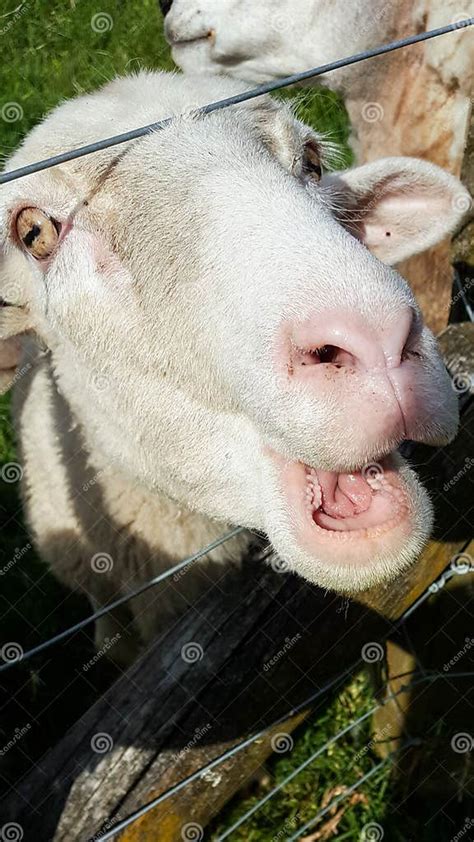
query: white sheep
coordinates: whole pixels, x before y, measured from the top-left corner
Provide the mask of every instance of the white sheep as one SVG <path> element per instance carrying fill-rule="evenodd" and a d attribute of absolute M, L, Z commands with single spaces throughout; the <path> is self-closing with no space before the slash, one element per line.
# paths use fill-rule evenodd
<path fill-rule="evenodd" d="M 306 83 L 329 86 L 343 95 L 351 126 L 350 140 L 357 162 L 363 163 L 394 155 L 413 156 L 431 161 L 456 176 L 460 176 L 469 125 L 474 84 L 474 27 L 462 27 L 462 21 L 473 16 L 473 0 L 402 0 L 398 2 L 350 0 L 198 0 L 163 0 L 160 4 L 165 14 L 165 33 L 172 47 L 172 54 L 178 65 L 187 72 L 225 74 L 244 79 L 250 83 L 272 80 L 331 62 L 390 42 L 450 24 L 456 28 L 454 32 L 324 74 Z M 447 324 L 451 299 L 452 274 L 448 240 L 436 248 L 401 264 L 400 271 L 411 284 L 429 327 L 437 333 Z M 328 110 L 335 104 L 329 100 Z"/>
<path fill-rule="evenodd" d="M 472 0 L 402 0 L 396 3 L 374 0 L 368 4 L 361 0 L 271 0 L 159 0 L 165 19 L 165 32 L 177 64 L 188 73 L 226 74 L 252 83 L 277 79 L 343 58 L 426 30 L 459 23 L 473 15 Z M 344 95 L 353 130 L 352 142 L 361 163 L 387 154 L 424 156 L 458 174 L 463 152 L 474 82 L 474 40 L 472 28 L 459 27 L 456 32 L 379 57 L 341 68 L 316 78 L 314 84 L 322 84 Z"/>
<path fill-rule="evenodd" d="M 37 548 L 64 582 L 87 593 L 95 607 L 123 594 L 226 531 L 228 523 L 264 532 L 291 570 L 324 587 L 350 593 L 394 577 L 415 559 L 431 529 L 431 508 L 426 494 L 396 450 L 405 437 L 439 445 L 452 439 L 457 427 L 456 398 L 438 352 L 406 282 L 388 264 L 433 245 L 459 223 L 465 190 L 457 180 L 432 164 L 407 158 L 384 159 L 334 176 L 323 172 L 325 142 L 282 105 L 263 99 L 205 117 L 178 116 L 165 130 L 7 184 L 0 191 L 0 221 L 2 264 L 0 295 L 9 301 L 0 314 L 0 338 L 20 337 L 22 355 L 15 378 L 10 357 L 4 367 L 15 381 L 14 405 L 27 518 Z M 189 108 L 242 89 L 230 80 L 143 73 L 114 81 L 96 93 L 65 102 L 32 131 L 7 164 L 7 169 L 173 114 L 189 114 Z M 107 616 L 97 624 L 97 646 L 123 630 L 123 620 L 132 615 L 138 639 L 123 638 L 110 654 L 125 661 L 174 615 L 199 599 L 199 594 L 222 573 L 222 562 L 238 562 L 251 537 L 247 531 L 183 575 L 129 603 L 128 610 Z"/>

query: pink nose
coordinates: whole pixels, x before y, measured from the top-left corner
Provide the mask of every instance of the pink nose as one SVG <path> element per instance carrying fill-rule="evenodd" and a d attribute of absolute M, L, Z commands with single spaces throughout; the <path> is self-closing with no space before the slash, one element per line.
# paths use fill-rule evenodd
<path fill-rule="evenodd" d="M 389 326 L 377 325 L 375 319 L 371 324 L 358 314 L 340 310 L 329 313 L 320 313 L 302 323 L 286 326 L 286 331 L 289 336 L 289 344 L 285 353 L 290 355 L 287 361 L 287 369 L 291 377 L 307 380 L 316 374 L 315 366 L 323 366 L 326 373 L 342 368 L 349 369 L 359 373 L 387 369 L 394 369 L 400 366 L 406 352 L 409 339 L 413 339 L 414 327 L 414 312 L 408 307 L 399 312 Z M 319 368 L 318 375 L 322 375 L 323 371 Z"/>

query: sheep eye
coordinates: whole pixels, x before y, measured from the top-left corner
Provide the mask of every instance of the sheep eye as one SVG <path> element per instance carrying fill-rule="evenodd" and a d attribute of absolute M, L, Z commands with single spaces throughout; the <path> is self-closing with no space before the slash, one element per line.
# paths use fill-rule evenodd
<path fill-rule="evenodd" d="M 61 227 L 59 223 L 40 209 L 32 207 L 22 209 L 16 219 L 16 234 L 24 249 L 31 255 L 38 260 L 44 259 L 50 256 L 53 252 L 57 244 Z"/>
<path fill-rule="evenodd" d="M 313 181 L 318 182 L 322 179 L 322 169 L 319 149 L 315 144 L 308 142 L 305 146 L 305 153 L 303 167 L 303 173 Z"/>

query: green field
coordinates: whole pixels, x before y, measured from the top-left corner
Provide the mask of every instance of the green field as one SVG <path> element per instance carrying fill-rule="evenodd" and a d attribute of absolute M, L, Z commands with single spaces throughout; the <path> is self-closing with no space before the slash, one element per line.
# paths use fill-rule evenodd
<path fill-rule="evenodd" d="M 101 1 L 99 5 L 89 0 L 4 0 L 0 12 L 0 46 L 2 52 L 0 98 L 0 153 L 4 161 L 32 126 L 61 100 L 99 87 L 112 77 L 145 68 L 173 68 L 162 32 L 162 22 L 154 0 Z M 16 728 L 32 723 L 19 751 L 0 756 L 0 790 L 19 778 L 117 676 L 115 666 L 106 664 L 85 674 L 81 667 L 93 654 L 91 634 L 85 630 L 67 643 L 7 673 L 0 685 L 0 745 L 7 742 Z M 0 643 L 19 640 L 25 648 L 42 641 L 90 612 L 88 603 L 59 585 L 30 548 L 15 484 L 0 482 L 1 549 L 0 574 Z M 370 721 L 332 746 L 231 837 L 244 842 L 267 842 L 286 838 L 281 828 L 290 834 L 317 812 L 325 793 L 340 784 L 349 785 L 378 762 L 372 750 L 366 751 L 354 764 L 354 754 L 371 740 Z M 460 803 L 458 816 L 440 814 L 433 828 L 434 803 L 420 801 L 399 808 L 399 791 L 391 783 L 389 768 L 385 768 L 360 789 L 363 797 L 347 809 L 339 825 L 337 840 L 362 840 L 364 826 L 375 821 L 384 827 L 384 838 L 398 842 L 450 840 L 462 826 L 467 807 Z M 373 695 L 368 677 L 359 675 L 339 698 L 332 701 L 317 720 L 298 734 L 293 751 L 272 761 L 259 788 L 236 799 L 214 826 L 216 836 L 328 739 L 373 704 Z M 299 115 L 342 145 L 342 162 L 351 160 L 347 145 L 348 128 L 345 110 L 333 93 L 306 91 L 297 95 Z M 8 397 L 3 397 L 0 406 L 0 456 L 3 464 L 15 461 L 14 435 L 9 420 Z M 97 14 L 106 15 L 103 32 Z M 21 562 L 9 563 L 21 554 Z"/>

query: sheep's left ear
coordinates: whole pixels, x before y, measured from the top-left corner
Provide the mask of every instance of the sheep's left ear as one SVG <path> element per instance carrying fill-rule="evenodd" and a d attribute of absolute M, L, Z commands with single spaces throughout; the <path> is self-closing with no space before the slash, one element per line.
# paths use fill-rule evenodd
<path fill-rule="evenodd" d="M 8 391 L 18 378 L 18 369 L 23 355 L 21 337 L 31 329 L 28 313 L 21 308 L 7 305 L 2 302 L 0 306 L 0 396 Z"/>
<path fill-rule="evenodd" d="M 18 369 L 23 355 L 22 342 L 22 336 L 34 330 L 29 310 L 25 299 L 23 271 L 25 261 L 12 254 L 5 261 L 4 254 L 0 251 L 0 395 L 4 394 L 16 382 L 19 373 Z"/>
<path fill-rule="evenodd" d="M 389 264 L 395 264 L 434 245 L 456 229 L 472 203 L 470 196 L 459 180 L 434 164 L 408 157 L 382 159 L 341 173 L 334 173 L 323 177 L 321 184 L 327 194 L 335 216 L 351 233 L 359 239 L 380 259 Z"/>

